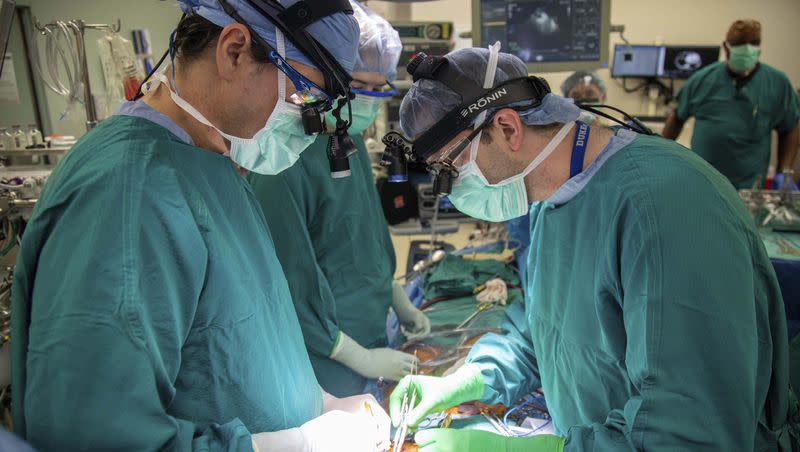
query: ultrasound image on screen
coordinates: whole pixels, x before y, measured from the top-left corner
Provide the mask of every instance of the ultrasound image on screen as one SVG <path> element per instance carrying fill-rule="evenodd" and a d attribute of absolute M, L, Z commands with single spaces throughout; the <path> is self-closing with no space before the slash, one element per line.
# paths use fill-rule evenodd
<path fill-rule="evenodd" d="M 666 46 L 664 60 L 663 76 L 671 78 L 687 78 L 700 69 L 719 60 L 719 46 L 707 46 L 703 47 L 697 46 Z"/>
<path fill-rule="evenodd" d="M 532 2 L 508 4 L 507 35 L 509 50 L 524 61 L 530 62 L 539 61 L 546 61 L 548 56 L 563 53 L 571 48 L 572 32 L 569 4 L 540 1 Z"/>

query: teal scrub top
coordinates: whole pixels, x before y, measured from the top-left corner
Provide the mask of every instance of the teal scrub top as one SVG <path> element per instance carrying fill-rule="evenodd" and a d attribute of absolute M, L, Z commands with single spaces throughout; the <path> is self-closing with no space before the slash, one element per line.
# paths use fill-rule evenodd
<path fill-rule="evenodd" d="M 691 144 L 692 149 L 728 178 L 737 189 L 750 188 L 759 180 L 763 183 L 766 177 L 771 151 L 771 131 L 775 130 L 780 134 L 787 133 L 797 126 L 800 115 L 800 101 L 786 75 L 771 66 L 761 63 L 758 68 L 744 84 L 739 86 L 727 71 L 725 62 L 717 62 L 695 73 L 686 83 L 677 95 L 678 106 L 676 114 L 682 122 L 693 116 L 695 123 Z"/>
<path fill-rule="evenodd" d="M 252 451 L 250 434 L 297 427 L 322 413 L 321 393 L 308 358 L 290 294 L 263 216 L 247 182 L 238 175 L 229 158 L 188 144 L 163 127 L 139 116 L 114 116 L 105 120 L 79 141 L 54 170 L 26 228 L 14 274 L 12 297 L 12 378 L 14 430 L 39 450 L 159 450 Z"/>
<path fill-rule="evenodd" d="M 778 450 L 778 444 L 786 447 L 790 437 L 787 419 L 798 408 L 790 393 L 787 328 L 781 293 L 771 264 L 749 215 L 728 181 L 701 159 L 676 143 L 656 137 L 640 136 L 611 156 L 573 198 L 558 206 L 547 201 L 533 204 L 530 214 L 532 228 L 525 306 L 509 307 L 503 335 L 486 335 L 477 342 L 467 359 L 481 368 L 486 384 L 483 399 L 489 403 L 512 403 L 537 387 L 543 387 L 557 433 L 566 437 L 566 451 L 667 450 Z"/>
<path fill-rule="evenodd" d="M 386 347 L 386 318 L 392 299 L 392 280 L 395 269 L 395 254 L 372 174 L 370 161 L 362 137 L 353 136 L 358 151 L 349 157 L 351 177 L 332 179 L 326 151 L 328 136 L 323 134 L 305 151 L 293 167 L 276 176 L 250 175 L 249 180 L 264 213 L 275 243 L 278 256 L 286 274 L 311 361 L 321 386 L 329 393 L 341 397 L 362 393 L 367 380 L 349 368 L 329 358 L 341 330 L 365 348 Z"/>

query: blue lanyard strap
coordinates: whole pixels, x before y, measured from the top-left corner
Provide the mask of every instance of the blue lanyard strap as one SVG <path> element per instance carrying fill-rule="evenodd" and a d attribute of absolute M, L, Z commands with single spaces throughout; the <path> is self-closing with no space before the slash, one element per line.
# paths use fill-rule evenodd
<path fill-rule="evenodd" d="M 577 122 L 578 126 L 576 130 L 573 143 L 570 167 L 570 178 L 571 178 L 581 173 L 583 169 L 583 163 L 588 140 L 590 132 L 590 127 L 586 124 L 582 122 Z"/>

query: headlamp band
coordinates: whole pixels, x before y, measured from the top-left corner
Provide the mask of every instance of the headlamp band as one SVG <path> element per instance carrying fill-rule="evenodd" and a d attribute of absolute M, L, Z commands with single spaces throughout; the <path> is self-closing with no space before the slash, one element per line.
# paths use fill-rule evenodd
<path fill-rule="evenodd" d="M 481 94 L 458 106 L 448 113 L 414 141 L 414 149 L 415 159 L 424 160 L 435 153 L 462 131 L 472 126 L 475 120 L 483 111 L 499 108 L 515 103 L 526 101 L 530 102 L 522 107 L 514 109 L 525 109 L 534 108 L 539 105 L 546 94 L 550 93 L 549 85 L 542 78 L 531 76 L 510 80 L 490 90 L 482 90 Z"/>
<path fill-rule="evenodd" d="M 348 0 L 330 0 L 311 2 L 301 0 L 287 8 L 287 9 L 277 16 L 289 26 L 296 29 L 304 28 L 317 21 L 338 12 L 353 14 L 353 8 Z"/>
<path fill-rule="evenodd" d="M 305 27 L 318 20 L 337 12 L 342 12 L 346 14 L 353 14 L 352 8 L 347 0 L 330 0 L 314 2 L 313 8 L 307 1 L 298 2 L 287 9 L 277 2 L 272 0 L 244 0 L 254 9 L 265 17 L 283 33 L 295 47 L 311 60 L 314 65 L 322 72 L 325 78 L 325 88 L 335 96 L 344 96 L 348 95 L 351 76 L 330 53 L 325 47 L 320 45 L 318 41 L 306 31 Z M 227 0 L 219 0 L 225 9 Z M 233 8 L 227 5 L 232 11 Z"/>

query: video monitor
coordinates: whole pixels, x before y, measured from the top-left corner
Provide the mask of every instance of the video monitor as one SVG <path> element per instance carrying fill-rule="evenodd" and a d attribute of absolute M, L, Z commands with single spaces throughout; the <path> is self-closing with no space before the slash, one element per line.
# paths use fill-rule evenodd
<path fill-rule="evenodd" d="M 528 64 L 529 72 L 543 72 L 601 68 L 607 66 L 610 7 L 610 0 L 473 0 L 473 45 L 485 47 L 497 41 L 502 42 L 502 51 L 514 54 Z"/>
<path fill-rule="evenodd" d="M 659 76 L 660 61 L 662 48 L 660 46 L 632 45 L 616 44 L 614 52 L 614 56 L 611 73 L 613 77 L 637 77 L 646 78 Z"/>
<path fill-rule="evenodd" d="M 720 56 L 720 46 L 665 46 L 663 64 L 662 77 L 678 79 L 683 79 L 688 78 L 697 71 L 708 65 L 718 61 Z"/>

